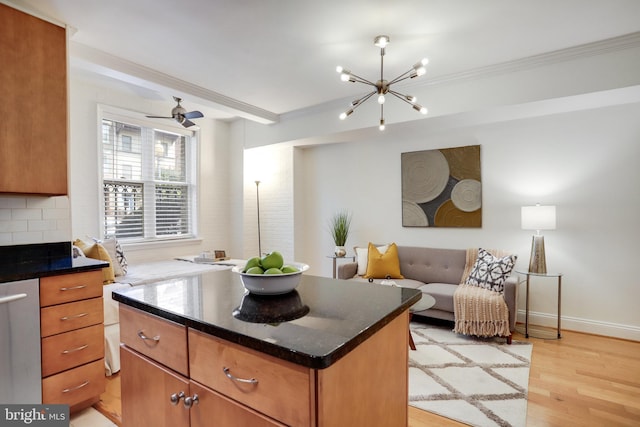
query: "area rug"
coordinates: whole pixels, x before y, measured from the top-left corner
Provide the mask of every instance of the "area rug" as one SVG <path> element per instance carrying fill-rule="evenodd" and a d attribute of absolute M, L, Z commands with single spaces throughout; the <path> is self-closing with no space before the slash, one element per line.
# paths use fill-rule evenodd
<path fill-rule="evenodd" d="M 532 343 L 514 341 L 508 346 L 505 338 L 493 338 L 483 339 L 459 335 L 452 332 L 452 326 L 436 326 L 415 322 L 411 322 L 411 329 L 417 351 L 409 350 L 409 405 L 473 426 L 526 426 L 527 398 Z"/>

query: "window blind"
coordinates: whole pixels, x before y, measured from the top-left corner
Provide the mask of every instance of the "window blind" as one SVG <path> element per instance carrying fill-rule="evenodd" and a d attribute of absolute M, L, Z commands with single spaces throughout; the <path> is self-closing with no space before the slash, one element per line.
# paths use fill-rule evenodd
<path fill-rule="evenodd" d="M 127 123 L 120 118 L 116 120 L 108 117 L 102 117 L 102 161 L 104 208 L 103 236 L 114 236 L 120 239 L 142 240 L 192 237 L 194 233 L 195 201 L 195 183 L 190 168 L 193 164 L 193 138 L 190 132 L 182 134 L 133 123 Z"/>

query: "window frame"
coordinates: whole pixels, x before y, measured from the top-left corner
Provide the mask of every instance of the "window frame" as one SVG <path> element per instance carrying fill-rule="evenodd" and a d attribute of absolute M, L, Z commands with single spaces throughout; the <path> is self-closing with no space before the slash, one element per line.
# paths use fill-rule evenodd
<path fill-rule="evenodd" d="M 142 237 L 117 237 L 124 246 L 166 242 L 173 243 L 191 241 L 199 238 L 198 230 L 199 182 L 199 143 L 200 136 L 199 127 L 187 129 L 177 124 L 173 126 L 170 120 L 156 119 L 149 119 L 142 113 L 109 106 L 98 105 L 97 124 L 98 167 L 99 175 L 98 189 L 99 209 L 99 227 L 102 238 L 111 237 L 106 235 L 105 216 L 106 205 L 104 188 L 105 182 L 140 183 L 144 186 L 152 183 L 150 189 L 143 191 L 152 193 L 143 194 L 144 199 Z M 151 178 L 142 177 L 141 181 L 128 179 L 109 179 L 105 181 L 104 170 L 103 119 L 115 121 L 146 128 L 151 130 L 186 136 L 188 140 L 185 145 L 185 184 L 181 182 L 158 180 L 155 175 L 155 168 L 151 168 Z M 186 233 L 177 235 L 162 235 L 158 236 L 156 222 L 155 190 L 157 184 L 164 185 L 186 185 L 188 189 L 188 212 L 190 228 Z M 141 153 L 145 151 L 153 160 L 154 148 L 142 146 Z M 115 145 L 118 149 L 122 149 L 122 141 L 117 141 Z M 148 200 L 154 200 L 153 206 L 149 207 Z"/>

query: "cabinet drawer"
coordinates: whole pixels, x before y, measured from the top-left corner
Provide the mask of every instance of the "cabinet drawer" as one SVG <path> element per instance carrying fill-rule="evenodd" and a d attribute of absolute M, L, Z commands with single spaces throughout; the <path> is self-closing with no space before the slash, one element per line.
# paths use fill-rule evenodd
<path fill-rule="evenodd" d="M 41 309 L 41 336 L 45 337 L 89 326 L 103 323 L 103 306 L 102 297 L 82 301 L 74 302 L 47 307 Z"/>
<path fill-rule="evenodd" d="M 104 357 L 104 328 L 102 324 L 96 325 L 61 334 L 48 337 L 42 339 L 42 376 L 46 377 L 69 369 Z"/>
<path fill-rule="evenodd" d="M 310 425 L 312 417 L 312 405 L 315 401 L 313 375 L 312 370 L 230 343 L 189 328 L 189 355 L 191 378 L 208 387 L 288 425 Z M 242 380 L 256 379 L 256 383 L 243 382 Z"/>
<path fill-rule="evenodd" d="M 187 332 L 185 326 L 145 313 L 139 310 L 128 307 L 120 304 L 120 339 L 125 345 L 176 371 L 186 376 L 189 372 L 187 352 Z"/>
<path fill-rule="evenodd" d="M 101 270 L 85 272 L 63 275 L 46 277 L 40 278 L 40 306 L 42 307 L 74 301 L 98 297 L 102 296 L 103 275 Z"/>
<path fill-rule="evenodd" d="M 104 359 L 98 360 L 78 367 L 43 379 L 42 383 L 43 403 L 48 404 L 68 404 L 71 406 L 84 401 L 90 399 L 103 393 L 105 388 L 105 382 Z"/>

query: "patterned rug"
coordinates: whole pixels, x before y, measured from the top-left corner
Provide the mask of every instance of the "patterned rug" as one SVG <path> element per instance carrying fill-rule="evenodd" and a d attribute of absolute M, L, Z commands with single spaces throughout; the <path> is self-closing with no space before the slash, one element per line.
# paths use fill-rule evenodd
<path fill-rule="evenodd" d="M 512 345 L 507 345 L 505 338 L 495 338 L 483 339 L 454 334 L 451 326 L 436 326 L 415 322 L 411 322 L 411 329 L 417 351 L 409 350 L 409 405 L 473 426 L 526 426 L 527 398 L 530 362 L 532 349 L 532 343 L 513 341 Z"/>

